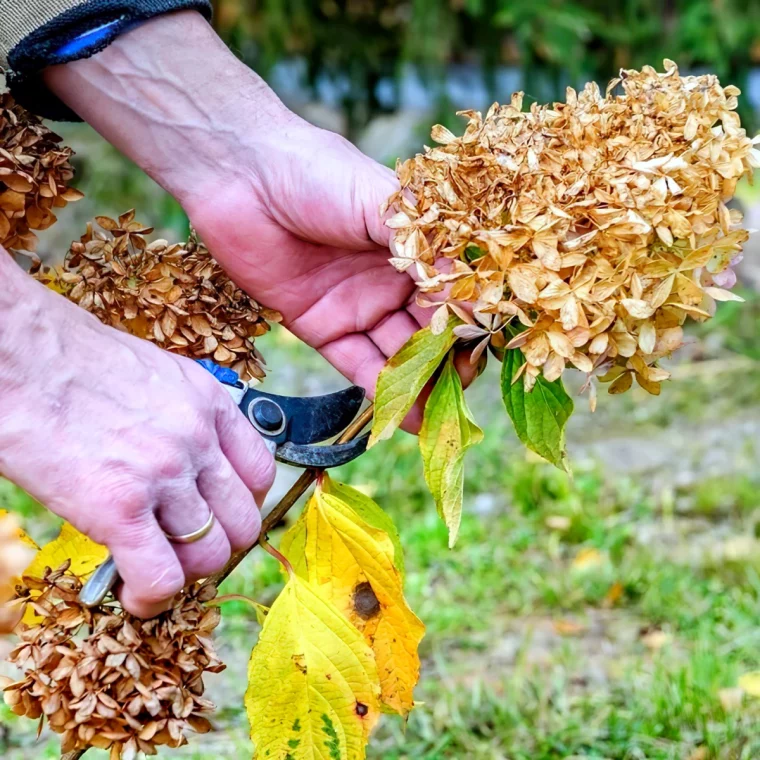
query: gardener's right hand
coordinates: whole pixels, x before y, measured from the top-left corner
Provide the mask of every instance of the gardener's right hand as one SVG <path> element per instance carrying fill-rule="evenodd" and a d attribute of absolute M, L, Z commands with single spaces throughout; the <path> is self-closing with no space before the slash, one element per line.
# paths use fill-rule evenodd
<path fill-rule="evenodd" d="M 221 570 L 232 552 L 248 548 L 258 537 L 260 526 L 259 506 L 274 479 L 274 462 L 262 439 L 247 422 L 223 387 L 206 371 L 191 360 L 169 354 L 147 342 L 108 327 L 29 277 L 0 249 L 0 472 L 112 553 L 124 583 L 119 597 L 127 610 L 143 618 L 157 614 L 186 583 Z M 195 544 L 171 544 L 165 536 L 193 533 L 207 522 L 211 510 L 217 519 L 210 533 Z"/>

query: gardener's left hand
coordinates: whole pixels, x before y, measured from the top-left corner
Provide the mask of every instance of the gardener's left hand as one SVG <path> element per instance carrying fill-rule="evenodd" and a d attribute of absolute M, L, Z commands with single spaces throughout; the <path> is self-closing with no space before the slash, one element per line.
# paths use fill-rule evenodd
<path fill-rule="evenodd" d="M 378 212 L 383 201 L 399 187 L 393 172 L 367 157 L 341 137 L 308 124 L 287 110 L 257 75 L 234 58 L 198 13 L 186 12 L 162 16 L 129 33 L 92 58 L 47 70 L 47 82 L 68 104 L 165 187 L 180 201 L 214 256 L 240 285 L 268 306 L 280 310 L 289 329 L 320 352 L 347 377 L 372 393 L 383 363 L 429 318 L 428 312 L 414 304 L 414 283 L 389 266 L 389 233 Z M 407 420 L 407 429 L 418 427 L 419 410 Z"/>

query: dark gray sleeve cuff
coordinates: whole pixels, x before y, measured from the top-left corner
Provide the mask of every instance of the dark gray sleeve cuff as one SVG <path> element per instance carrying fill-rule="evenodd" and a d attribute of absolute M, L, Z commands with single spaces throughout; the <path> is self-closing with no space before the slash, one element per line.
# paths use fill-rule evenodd
<path fill-rule="evenodd" d="M 211 8 L 210 0 L 85 0 L 48 21 L 21 39 L 8 53 L 9 72 L 6 79 L 15 99 L 29 110 L 45 118 L 56 120 L 79 121 L 78 117 L 44 86 L 40 72 L 48 66 L 88 57 L 107 47 L 116 37 L 143 21 L 168 12 L 183 10 L 197 10 L 210 20 Z M 69 44 L 88 32 L 108 24 L 106 31 L 85 47 Z"/>

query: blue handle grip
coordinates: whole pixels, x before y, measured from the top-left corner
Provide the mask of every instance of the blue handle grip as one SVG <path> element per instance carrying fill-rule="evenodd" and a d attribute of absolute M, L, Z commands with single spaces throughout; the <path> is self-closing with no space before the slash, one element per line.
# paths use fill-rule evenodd
<path fill-rule="evenodd" d="M 238 373 L 229 368 L 223 367 L 208 359 L 204 359 L 195 361 L 208 371 L 220 382 L 225 385 L 236 386 L 240 379 Z"/>

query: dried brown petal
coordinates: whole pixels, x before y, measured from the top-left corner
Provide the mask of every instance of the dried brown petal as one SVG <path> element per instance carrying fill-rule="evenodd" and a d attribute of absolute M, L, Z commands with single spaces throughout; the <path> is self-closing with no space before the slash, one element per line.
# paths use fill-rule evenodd
<path fill-rule="evenodd" d="M 22 624 L 17 630 L 22 643 L 11 652 L 9 661 L 24 670 L 24 680 L 14 684 L 6 680 L 0 682 L 7 706 L 16 714 L 36 719 L 45 715 L 53 731 L 62 735 L 62 750 L 66 752 L 93 747 L 111 751 L 111 757 L 135 757 L 139 751 L 152 756 L 160 745 L 181 746 L 188 730 L 204 732 L 212 729 L 206 717 L 214 708 L 203 696 L 203 673 L 223 671 L 224 667 L 217 657 L 210 636 L 220 621 L 219 608 L 203 606 L 217 591 L 209 584 L 189 587 L 173 609 L 151 620 L 137 620 L 111 603 L 90 609 L 82 607 L 77 600 L 82 581 L 68 573 L 66 565 L 34 582 L 35 590 L 42 592 L 38 600 L 52 611 L 35 625 Z"/>
<path fill-rule="evenodd" d="M 9 93 L 0 94 L 0 199 L 0 245 L 14 252 L 34 252 L 38 240 L 31 229 L 45 229 L 57 220 L 51 209 L 52 204 L 59 208 L 82 197 L 81 193 L 69 187 L 74 173 L 69 160 L 72 155 L 72 150 L 61 146 L 61 139 L 47 128 L 39 119 L 14 102 Z"/>
<path fill-rule="evenodd" d="M 39 268 L 33 272 L 36 277 L 106 323 L 153 342 L 167 350 L 197 359 L 210 358 L 225 366 L 235 366 L 244 380 L 265 377 L 263 358 L 255 346 L 255 338 L 269 331 L 269 322 L 279 320 L 278 313 L 264 308 L 232 283 L 204 246 L 193 237 L 183 247 L 160 239 L 148 245 L 142 236 L 151 230 L 134 220 L 134 212 L 130 211 L 116 219 L 97 217 L 96 221 L 104 231 L 95 238 L 91 226 L 78 242 L 72 244 L 63 267 L 57 269 Z"/>
<path fill-rule="evenodd" d="M 522 110 L 522 93 L 515 94 L 508 105 L 494 104 L 486 114 L 463 112 L 469 123 L 461 137 L 438 125 L 432 132 L 437 145 L 397 166 L 401 190 L 389 199 L 395 268 L 416 273 L 421 293 L 446 293 L 436 304 L 436 330 L 447 307 L 456 314 L 483 311 L 517 318 L 528 329 L 506 346 L 521 349 L 528 361 L 521 373 L 528 390 L 542 371 L 549 380 L 559 376 L 568 362 L 587 373 L 599 367 L 618 367 L 611 392 L 627 391 L 633 379 L 626 362 L 634 358 L 650 369 L 635 372 L 650 392 L 659 392 L 655 361 L 681 345 L 681 325 L 688 319 L 709 320 L 714 301 L 737 298 L 710 279 L 731 265 L 749 234 L 739 227 L 742 215 L 726 207 L 738 180 L 760 164 L 760 151 L 739 126 L 735 88 L 722 88 L 715 75 L 681 77 L 673 61 L 666 61 L 664 74 L 650 68 L 623 72 L 604 94 L 592 82 L 580 94 L 568 89 L 567 102 Z M 475 334 L 460 332 L 460 339 L 472 340 Z"/>

